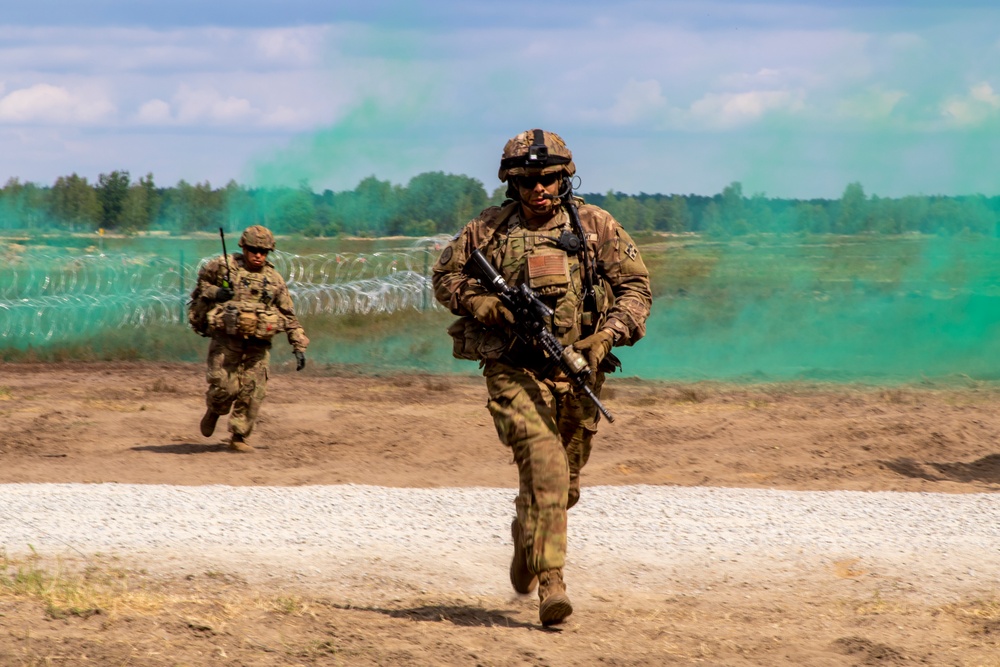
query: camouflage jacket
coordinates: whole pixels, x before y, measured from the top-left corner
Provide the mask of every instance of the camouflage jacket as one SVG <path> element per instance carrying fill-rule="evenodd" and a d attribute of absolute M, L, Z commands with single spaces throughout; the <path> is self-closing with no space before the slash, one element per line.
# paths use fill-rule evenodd
<path fill-rule="evenodd" d="M 271 263 L 267 261 L 261 270 L 256 272 L 246 269 L 242 253 L 232 253 L 229 262 L 234 302 L 253 305 L 266 309 L 274 309 L 282 316 L 288 340 L 293 349 L 297 351 L 305 351 L 309 344 L 309 340 L 295 314 L 292 300 L 284 280 Z M 217 292 L 228 278 L 226 264 L 223 257 L 219 256 L 207 262 L 200 270 L 195 295 L 211 302 L 215 300 Z"/>
<path fill-rule="evenodd" d="M 432 278 L 436 299 L 458 316 L 470 316 L 469 298 L 487 293 L 484 287 L 463 272 L 463 266 L 474 249 L 479 248 L 511 286 L 526 282 L 555 311 L 553 332 L 565 346 L 605 326 L 616 332 L 615 345 L 631 345 L 643 337 L 652 301 L 649 277 L 636 245 L 628 234 L 608 212 L 577 199 L 580 220 L 586 236 L 586 247 L 590 264 L 595 270 L 596 312 L 587 312 L 580 253 L 568 253 L 557 246 L 558 237 L 570 227 L 569 216 L 563 207 L 556 216 L 535 230 L 522 226 L 518 203 L 509 203 L 503 207 L 490 207 L 466 225 L 444 249 L 435 265 Z"/>

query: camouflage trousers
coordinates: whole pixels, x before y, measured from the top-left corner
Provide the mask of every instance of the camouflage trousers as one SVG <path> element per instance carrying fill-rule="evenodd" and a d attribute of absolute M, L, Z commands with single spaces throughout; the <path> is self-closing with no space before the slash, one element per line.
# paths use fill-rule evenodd
<path fill-rule="evenodd" d="M 207 380 L 209 386 L 206 393 L 207 408 L 219 415 L 228 414 L 232 410 L 228 423 L 229 432 L 247 437 L 251 434 L 261 405 L 265 397 L 268 372 L 270 345 L 236 338 L 214 337 L 210 344 L 207 362 Z"/>
<path fill-rule="evenodd" d="M 571 383 L 543 380 L 528 370 L 490 360 L 484 370 L 489 396 L 487 404 L 501 442 L 511 448 L 519 472 L 519 493 L 515 500 L 518 523 L 522 532 L 529 568 L 535 573 L 564 567 L 567 542 L 567 510 L 578 501 L 580 494 L 580 472 L 589 459 L 593 437 L 597 431 L 598 410 L 587 397 L 573 392 Z M 594 390 L 599 397 L 604 378 L 604 373 L 598 373 Z"/>

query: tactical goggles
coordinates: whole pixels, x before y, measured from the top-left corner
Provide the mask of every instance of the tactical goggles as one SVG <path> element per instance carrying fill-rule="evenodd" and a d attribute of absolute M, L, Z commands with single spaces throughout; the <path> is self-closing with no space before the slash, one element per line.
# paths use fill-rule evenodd
<path fill-rule="evenodd" d="M 245 246 L 244 248 L 245 252 L 250 253 L 268 255 L 271 251 L 271 249 L 252 246 Z"/>
<path fill-rule="evenodd" d="M 546 187 L 550 186 L 558 181 L 562 175 L 560 172 L 555 172 L 551 173 L 538 175 L 525 175 L 515 177 L 516 184 L 520 187 L 528 190 L 532 189 L 539 183 Z"/>

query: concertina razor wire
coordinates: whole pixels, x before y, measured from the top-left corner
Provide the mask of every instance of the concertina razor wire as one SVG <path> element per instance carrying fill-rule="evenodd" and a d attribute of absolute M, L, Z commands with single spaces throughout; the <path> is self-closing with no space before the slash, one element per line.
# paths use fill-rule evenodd
<path fill-rule="evenodd" d="M 0 345 L 39 344 L 92 335 L 111 328 L 136 328 L 157 324 L 186 323 L 186 305 L 200 269 L 212 256 L 190 263 L 154 254 L 73 254 L 27 248 L 23 252 L 0 255 Z M 298 316 L 390 313 L 407 309 L 439 309 L 430 287 L 430 269 L 448 237 L 431 237 L 418 240 L 407 248 L 369 253 L 296 254 L 274 250 L 268 258 L 287 282 Z"/>

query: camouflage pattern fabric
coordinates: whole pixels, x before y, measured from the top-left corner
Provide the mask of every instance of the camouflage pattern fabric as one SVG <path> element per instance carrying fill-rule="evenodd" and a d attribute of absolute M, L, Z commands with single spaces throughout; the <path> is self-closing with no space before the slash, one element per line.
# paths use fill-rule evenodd
<path fill-rule="evenodd" d="M 309 340 L 295 314 L 292 300 L 284 280 L 271 263 L 267 262 L 261 270 L 256 272 L 247 270 L 241 253 L 234 253 L 229 256 L 228 273 L 232 280 L 232 288 L 235 294 L 234 301 L 267 304 L 275 309 L 283 318 L 289 343 L 295 351 L 306 351 Z M 214 301 L 216 293 L 221 286 L 224 280 L 228 280 L 226 261 L 220 256 L 206 263 L 199 272 L 197 287 L 192 296 Z M 212 336 L 225 335 L 212 331 Z"/>
<path fill-rule="evenodd" d="M 206 403 L 209 409 L 220 415 L 232 412 L 229 419 L 229 431 L 246 437 L 251 434 L 261 405 L 265 397 L 271 344 L 271 340 L 237 335 L 227 335 L 224 331 L 210 330 L 212 339 L 208 354 Z M 310 342 L 295 314 L 293 302 L 283 279 L 269 261 L 260 271 L 250 271 L 244 263 L 242 254 L 235 253 L 228 257 L 228 274 L 225 258 L 221 256 L 207 262 L 199 272 L 198 285 L 193 295 L 213 302 L 224 280 L 232 279 L 233 301 L 242 304 L 253 304 L 272 309 L 281 315 L 288 340 L 294 351 L 305 351 Z"/>
<path fill-rule="evenodd" d="M 510 286 L 526 283 L 554 310 L 552 333 L 566 346 L 595 331 L 606 327 L 615 331 L 615 345 L 631 345 L 643 337 L 652 299 L 648 273 L 633 240 L 607 211 L 576 201 L 585 236 L 590 265 L 597 268 L 595 280 L 596 312 L 587 312 L 580 256 L 560 250 L 558 237 L 570 228 L 569 217 L 563 208 L 551 219 L 529 230 L 522 223 L 517 203 L 487 209 L 465 226 L 445 248 L 436 263 L 432 278 L 437 300 L 463 319 L 471 316 L 470 300 L 488 291 L 462 271 L 472 251 L 479 248 Z M 589 458 L 599 415 L 593 403 L 557 377 L 543 377 L 535 367 L 539 353 L 517 340 L 509 330 L 456 326 L 466 338 L 482 329 L 484 336 L 500 337 L 503 343 L 464 341 L 463 351 L 496 351 L 480 356 L 489 394 L 488 406 L 500 441 L 511 448 L 519 473 L 519 493 L 514 501 L 530 568 L 536 573 L 562 568 L 565 562 L 567 510 L 580 498 L 580 475 Z M 594 368 L 594 391 L 599 397 L 605 374 Z"/>
<path fill-rule="evenodd" d="M 561 172 L 568 176 L 573 176 L 576 172 L 576 168 L 572 158 L 572 153 L 568 148 L 561 136 L 555 133 L 538 130 L 529 130 L 520 133 L 506 143 L 501 156 L 501 165 L 498 172 L 498 177 L 501 182 L 506 182 L 508 178 L 525 174 L 530 172 L 543 174 Z M 549 155 L 565 159 L 561 162 L 556 164 L 547 164 L 540 169 L 534 168 L 517 159 L 527 156 L 534 141 L 536 132 L 542 132 L 543 143 L 547 150 Z M 521 162 L 521 165 L 504 165 L 507 161 L 512 159 L 516 162 Z"/>
<path fill-rule="evenodd" d="M 531 281 L 527 271 L 528 257 L 555 252 L 554 247 L 559 234 L 569 226 L 568 214 L 563 210 L 539 229 L 525 230 L 513 203 L 504 207 L 490 207 L 465 226 L 443 250 L 434 268 L 432 277 L 436 299 L 458 316 L 472 315 L 467 305 L 471 297 L 485 295 L 487 290 L 461 271 L 472 251 L 479 247 L 510 285 Z M 585 232 L 592 266 L 598 267 L 595 289 L 598 293 L 598 321 L 591 325 L 595 329 L 608 325 L 616 331 L 616 345 L 632 345 L 644 336 L 652 299 L 648 272 L 632 238 L 609 213 L 578 199 L 580 220 Z M 583 308 L 582 282 L 577 259 L 574 255 L 566 260 L 572 273 L 562 285 L 545 284 L 553 279 L 543 276 L 536 278 L 540 295 L 552 297 L 554 301 L 575 299 L 574 307 Z M 565 345 L 581 338 L 578 326 L 576 331 L 554 332 Z M 575 317 L 583 319 L 584 312 L 578 311 Z"/>
<path fill-rule="evenodd" d="M 249 247 L 261 248 L 271 250 L 275 249 L 275 241 L 273 233 L 265 227 L 260 225 L 254 225 L 245 229 L 240 238 L 239 242 L 239 246 L 244 248 Z"/>
<path fill-rule="evenodd" d="M 228 423 L 229 432 L 246 437 L 250 436 L 266 393 L 270 352 L 270 345 L 225 337 L 215 337 L 209 345 L 207 379 L 209 385 L 206 395 L 206 406 L 217 414 L 223 415 L 231 412 Z"/>
<path fill-rule="evenodd" d="M 589 399 L 573 391 L 570 383 L 542 379 L 529 371 L 499 362 L 488 362 L 484 370 L 490 399 L 487 404 L 501 442 L 512 448 L 519 475 L 519 492 L 515 500 L 516 511 L 530 570 L 535 573 L 564 567 L 566 549 L 567 511 L 580 497 L 580 472 L 589 458 L 598 418 L 597 409 Z M 593 389 L 598 396 L 605 376 L 599 372 Z"/>

